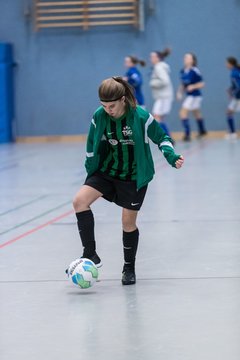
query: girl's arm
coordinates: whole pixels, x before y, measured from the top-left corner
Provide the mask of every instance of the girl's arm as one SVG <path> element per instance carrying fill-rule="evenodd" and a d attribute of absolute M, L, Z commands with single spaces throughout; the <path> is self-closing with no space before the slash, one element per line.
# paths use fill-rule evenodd
<path fill-rule="evenodd" d="M 87 173 L 90 165 L 90 163 L 94 155 L 93 148 L 94 133 L 95 131 L 96 126 L 94 117 L 93 117 L 89 131 L 87 139 L 86 148 L 86 154 L 85 167 L 87 171 Z"/>
<path fill-rule="evenodd" d="M 184 93 L 184 88 L 183 84 L 180 84 L 177 91 L 176 96 L 177 100 L 180 101 L 182 100 Z"/>
<path fill-rule="evenodd" d="M 159 124 L 154 118 L 152 122 L 149 126 L 147 132 L 149 138 L 156 144 L 157 144 L 160 150 L 170 165 L 176 168 L 180 168 L 183 164 L 184 160 L 182 156 L 178 154 L 176 154 L 173 146 L 172 139 L 168 136 L 166 134 L 159 125 Z"/>
<path fill-rule="evenodd" d="M 167 86 L 169 83 L 169 77 L 166 71 L 160 66 L 156 66 L 154 69 L 155 75 L 156 73 L 156 78 L 151 79 L 150 82 L 150 86 L 153 88 L 161 88 Z"/>
<path fill-rule="evenodd" d="M 205 85 L 206 84 L 202 81 L 195 84 L 192 84 L 188 85 L 186 89 L 188 90 L 186 91 L 190 91 L 190 92 L 195 90 L 202 89 Z"/>
<path fill-rule="evenodd" d="M 134 73 L 131 74 L 128 78 L 128 80 L 129 84 L 130 84 L 135 87 L 140 85 L 142 84 L 142 80 L 139 74 L 138 74 L 134 72 Z"/>

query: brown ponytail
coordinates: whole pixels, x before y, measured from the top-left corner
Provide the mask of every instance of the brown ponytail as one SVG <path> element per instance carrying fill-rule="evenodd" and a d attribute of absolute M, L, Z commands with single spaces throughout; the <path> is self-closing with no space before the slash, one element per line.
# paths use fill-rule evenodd
<path fill-rule="evenodd" d="M 104 102 L 110 102 L 119 100 L 124 96 L 125 96 L 125 100 L 127 105 L 135 109 L 136 107 L 136 100 L 134 95 L 134 91 L 133 87 L 120 77 L 113 77 L 103 80 L 103 81 L 100 86 L 98 92 L 100 100 Z"/>
<path fill-rule="evenodd" d="M 169 54 L 170 56 L 171 50 L 170 48 L 166 48 L 162 51 L 155 51 L 155 52 L 158 56 L 160 60 L 164 60 Z"/>
<path fill-rule="evenodd" d="M 135 65 L 140 64 L 141 66 L 145 66 L 146 64 L 147 63 L 143 60 L 136 58 L 138 57 L 132 56 L 128 56 L 133 64 Z"/>

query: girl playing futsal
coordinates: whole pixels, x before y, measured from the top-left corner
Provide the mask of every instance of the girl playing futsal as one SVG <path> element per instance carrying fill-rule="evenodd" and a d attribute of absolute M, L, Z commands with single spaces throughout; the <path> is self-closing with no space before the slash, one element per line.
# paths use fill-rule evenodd
<path fill-rule="evenodd" d="M 172 105 L 173 97 L 173 88 L 172 83 L 170 77 L 170 68 L 168 64 L 164 60 L 170 53 L 170 49 L 166 49 L 163 51 L 155 51 L 150 54 L 150 59 L 153 66 L 152 74 L 151 75 L 150 86 L 152 90 L 152 94 L 154 101 L 152 112 L 155 119 L 159 122 L 161 127 L 165 132 L 166 134 L 170 136 L 169 130 L 165 121 L 167 115 L 170 113 Z"/>
<path fill-rule="evenodd" d="M 137 216 L 144 200 L 148 185 L 154 174 L 154 166 L 149 144 L 149 138 L 156 144 L 165 157 L 169 164 L 178 169 L 183 165 L 184 160 L 182 156 L 175 154 L 171 138 L 165 134 L 151 115 L 139 106 L 137 106 L 132 87 L 120 77 L 113 77 L 103 81 L 99 88 L 99 96 L 101 105 L 94 113 L 87 140 L 87 149 L 85 166 L 88 174 L 85 182 L 76 195 L 73 204 L 76 213 L 78 228 L 83 247 L 83 257 L 91 259 L 97 267 L 101 267 L 101 261 L 96 252 L 96 247 L 94 231 L 94 217 L 90 206 L 100 197 L 116 204 L 122 208 L 122 226 L 123 230 L 122 237 L 123 243 L 124 263 L 122 277 L 122 285 L 128 285 L 136 283 L 135 268 L 135 260 L 138 244 L 139 233 L 136 223 Z"/>
<path fill-rule="evenodd" d="M 191 141 L 191 134 L 189 120 L 189 112 L 192 112 L 196 120 L 198 127 L 198 135 L 199 137 L 203 136 L 207 134 L 205 127 L 203 118 L 200 110 L 201 106 L 202 98 L 201 90 L 204 86 L 203 79 L 197 66 L 197 59 L 195 55 L 191 53 L 187 53 L 184 57 L 184 68 L 180 71 L 181 84 L 177 92 L 177 99 L 181 100 L 185 91 L 186 96 L 181 107 L 179 115 L 182 122 L 185 134 L 183 138 L 184 141 Z"/>
<path fill-rule="evenodd" d="M 137 64 L 140 64 L 141 66 L 145 66 L 145 61 L 141 60 L 134 56 L 127 56 L 125 59 L 124 64 L 127 69 L 127 71 L 124 78 L 134 89 L 135 95 L 138 105 L 142 106 L 144 109 L 144 97 L 142 91 L 142 86 L 143 82 L 141 73 L 140 72 L 137 67 Z"/>
<path fill-rule="evenodd" d="M 237 137 L 237 133 L 236 133 L 234 117 L 235 112 L 240 112 L 240 66 L 238 63 L 237 59 L 233 57 L 228 57 L 226 63 L 227 68 L 231 71 L 230 72 L 231 85 L 228 91 L 230 98 L 230 102 L 227 109 L 227 121 L 229 128 L 229 133 L 227 136 L 228 139 L 236 139 Z"/>

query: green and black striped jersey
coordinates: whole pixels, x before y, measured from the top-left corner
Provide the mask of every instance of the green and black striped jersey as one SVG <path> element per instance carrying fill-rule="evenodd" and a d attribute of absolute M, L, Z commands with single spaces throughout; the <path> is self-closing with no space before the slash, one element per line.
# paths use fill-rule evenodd
<path fill-rule="evenodd" d="M 134 157 L 134 147 L 133 132 L 132 127 L 133 119 L 127 119 L 126 115 L 116 119 L 108 117 L 104 134 L 109 144 L 109 152 L 101 167 L 100 171 L 118 179 L 130 181 L 131 180 L 136 180 L 136 163 Z"/>

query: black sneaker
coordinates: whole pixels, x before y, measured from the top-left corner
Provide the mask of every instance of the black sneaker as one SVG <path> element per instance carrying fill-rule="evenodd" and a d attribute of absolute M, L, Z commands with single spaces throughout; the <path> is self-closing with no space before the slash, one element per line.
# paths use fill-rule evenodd
<path fill-rule="evenodd" d="M 97 268 L 99 268 L 103 265 L 101 261 L 101 260 L 97 254 L 96 252 L 94 255 L 90 257 L 86 256 L 83 255 L 81 258 L 86 258 L 90 260 L 95 264 Z"/>
<path fill-rule="evenodd" d="M 197 136 L 197 138 L 200 138 L 207 135 L 207 131 L 203 130 L 205 131 L 201 131 Z"/>
<path fill-rule="evenodd" d="M 91 260 L 95 264 L 97 268 L 99 268 L 103 265 L 101 261 L 101 260 L 97 254 L 95 253 L 94 255 L 90 257 L 83 256 L 80 258 L 85 258 Z M 65 272 L 68 276 L 68 267 L 65 271 Z"/>
<path fill-rule="evenodd" d="M 191 139 L 189 135 L 185 135 L 182 140 L 185 142 L 187 142 L 191 141 Z"/>
<path fill-rule="evenodd" d="M 132 285 L 136 283 L 136 278 L 135 271 L 132 269 L 127 268 L 123 270 L 122 277 L 122 285 Z"/>

